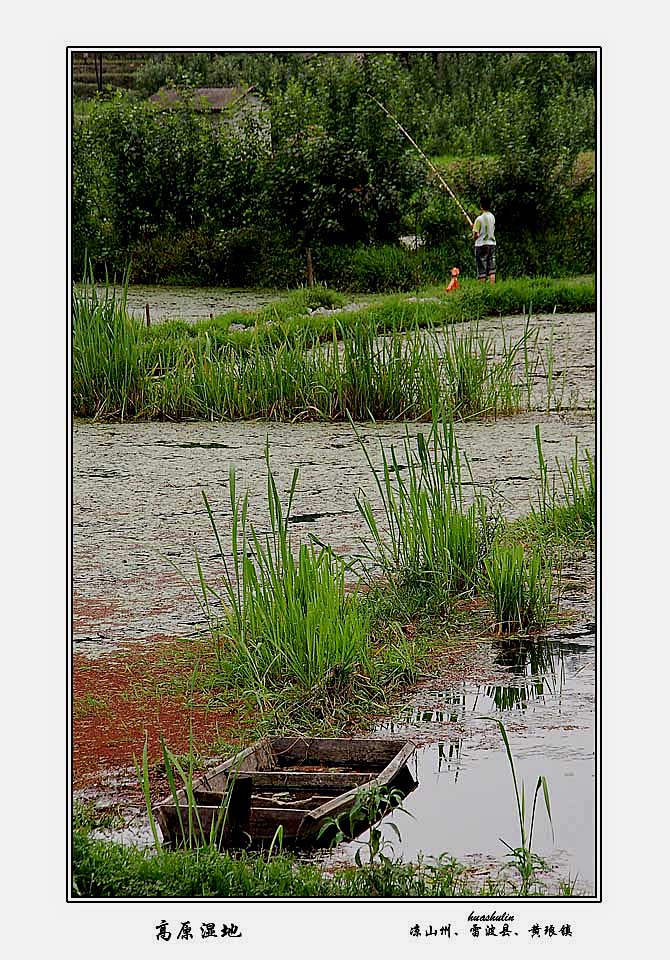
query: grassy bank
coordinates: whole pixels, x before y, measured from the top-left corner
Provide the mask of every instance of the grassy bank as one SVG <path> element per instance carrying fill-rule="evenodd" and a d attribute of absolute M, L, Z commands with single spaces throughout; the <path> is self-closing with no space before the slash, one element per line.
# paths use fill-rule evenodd
<path fill-rule="evenodd" d="M 300 291 L 254 314 L 232 314 L 194 325 L 176 321 L 149 329 L 129 315 L 123 288 L 118 296 L 109 289 L 99 296 L 93 287 L 86 287 L 74 296 L 73 403 L 75 415 L 100 419 L 272 419 L 375 420 L 447 418 L 512 413 L 520 409 L 532 372 L 520 362 L 528 342 L 506 345 L 500 358 L 493 358 L 492 341 L 471 327 L 462 335 L 451 334 L 441 346 L 419 333 L 421 328 L 443 326 L 496 314 L 529 311 L 593 309 L 594 282 L 583 280 L 566 283 L 518 281 L 490 286 L 471 284 L 447 296 L 436 289 L 416 298 L 386 297 L 347 312 L 331 312 L 342 305 L 342 296 L 327 290 Z"/>
<path fill-rule="evenodd" d="M 215 848 L 169 852 L 147 851 L 93 838 L 85 826 L 74 831 L 73 852 L 73 896 L 110 898 L 267 897 L 498 897 L 519 895 L 519 886 L 509 879 L 495 878 L 481 882 L 470 878 L 464 866 L 452 860 L 411 864 L 388 862 L 339 869 L 331 875 L 325 874 L 317 865 L 301 862 L 294 856 L 284 853 L 269 858 L 261 854 L 241 853 L 237 855 L 222 854 Z M 570 884 L 559 885 L 552 890 L 537 882 L 528 891 L 526 896 L 571 896 Z"/>

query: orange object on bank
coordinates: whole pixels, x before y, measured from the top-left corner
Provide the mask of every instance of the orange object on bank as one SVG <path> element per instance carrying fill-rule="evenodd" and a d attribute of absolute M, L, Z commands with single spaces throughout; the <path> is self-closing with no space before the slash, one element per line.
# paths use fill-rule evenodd
<path fill-rule="evenodd" d="M 460 272 L 459 268 L 455 267 L 451 269 L 451 275 L 452 279 L 446 289 L 447 292 L 458 288 L 459 286 L 457 278 Z"/>

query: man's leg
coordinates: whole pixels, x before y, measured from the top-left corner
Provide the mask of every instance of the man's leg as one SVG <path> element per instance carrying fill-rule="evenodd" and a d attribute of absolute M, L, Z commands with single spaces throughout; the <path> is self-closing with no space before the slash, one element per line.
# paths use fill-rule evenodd
<path fill-rule="evenodd" d="M 487 275 L 486 256 L 482 253 L 482 248 L 475 246 L 475 258 L 477 278 L 480 283 L 485 283 Z"/>

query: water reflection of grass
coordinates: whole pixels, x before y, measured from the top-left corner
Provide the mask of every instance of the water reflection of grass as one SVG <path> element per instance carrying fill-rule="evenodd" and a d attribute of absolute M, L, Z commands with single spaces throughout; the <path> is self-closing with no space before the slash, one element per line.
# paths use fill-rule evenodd
<path fill-rule="evenodd" d="M 523 676 L 523 680 L 485 684 L 463 683 L 460 688 L 451 687 L 431 693 L 434 705 L 409 707 L 402 711 L 393 725 L 385 725 L 386 729 L 398 731 L 407 726 L 420 728 L 424 724 L 457 724 L 491 710 L 502 713 L 517 710 L 526 710 L 533 702 L 543 702 L 548 697 L 559 697 L 566 681 L 565 653 L 561 645 L 523 638 L 498 642 L 499 651 L 494 660 L 508 670 L 513 677 Z M 452 757 L 451 744 L 462 744 L 462 739 L 449 740 L 449 757 Z"/>

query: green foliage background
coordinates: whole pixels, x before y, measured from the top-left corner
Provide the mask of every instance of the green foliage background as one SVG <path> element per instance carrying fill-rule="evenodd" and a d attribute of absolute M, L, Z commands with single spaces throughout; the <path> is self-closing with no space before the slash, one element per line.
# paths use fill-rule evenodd
<path fill-rule="evenodd" d="M 577 174 L 576 159 L 594 146 L 594 54 L 410 53 L 356 56 L 341 54 L 180 54 L 158 57 L 138 70 L 135 94 L 111 92 L 75 112 L 73 135 L 73 264 L 75 276 L 82 276 L 87 253 L 97 272 L 121 273 L 130 261 L 134 281 L 281 286 L 295 286 L 305 281 L 305 248 L 311 248 L 318 280 L 345 288 L 377 290 L 403 289 L 444 279 L 452 265 L 459 264 L 464 276 L 472 274 L 472 250 L 468 227 L 452 200 L 432 182 L 430 172 L 369 94 L 384 102 L 428 153 L 438 158 L 448 180 L 474 216 L 481 191 L 490 193 L 497 222 L 500 273 L 507 276 L 592 272 L 595 258 L 594 173 Z M 199 85 L 253 85 L 268 109 L 261 117 L 248 113 L 216 120 L 197 109 L 188 92 Z M 144 98 L 166 84 L 180 88 L 182 104 L 162 110 Z M 417 233 L 425 238 L 426 248 L 419 254 L 401 248 L 398 237 Z"/>

